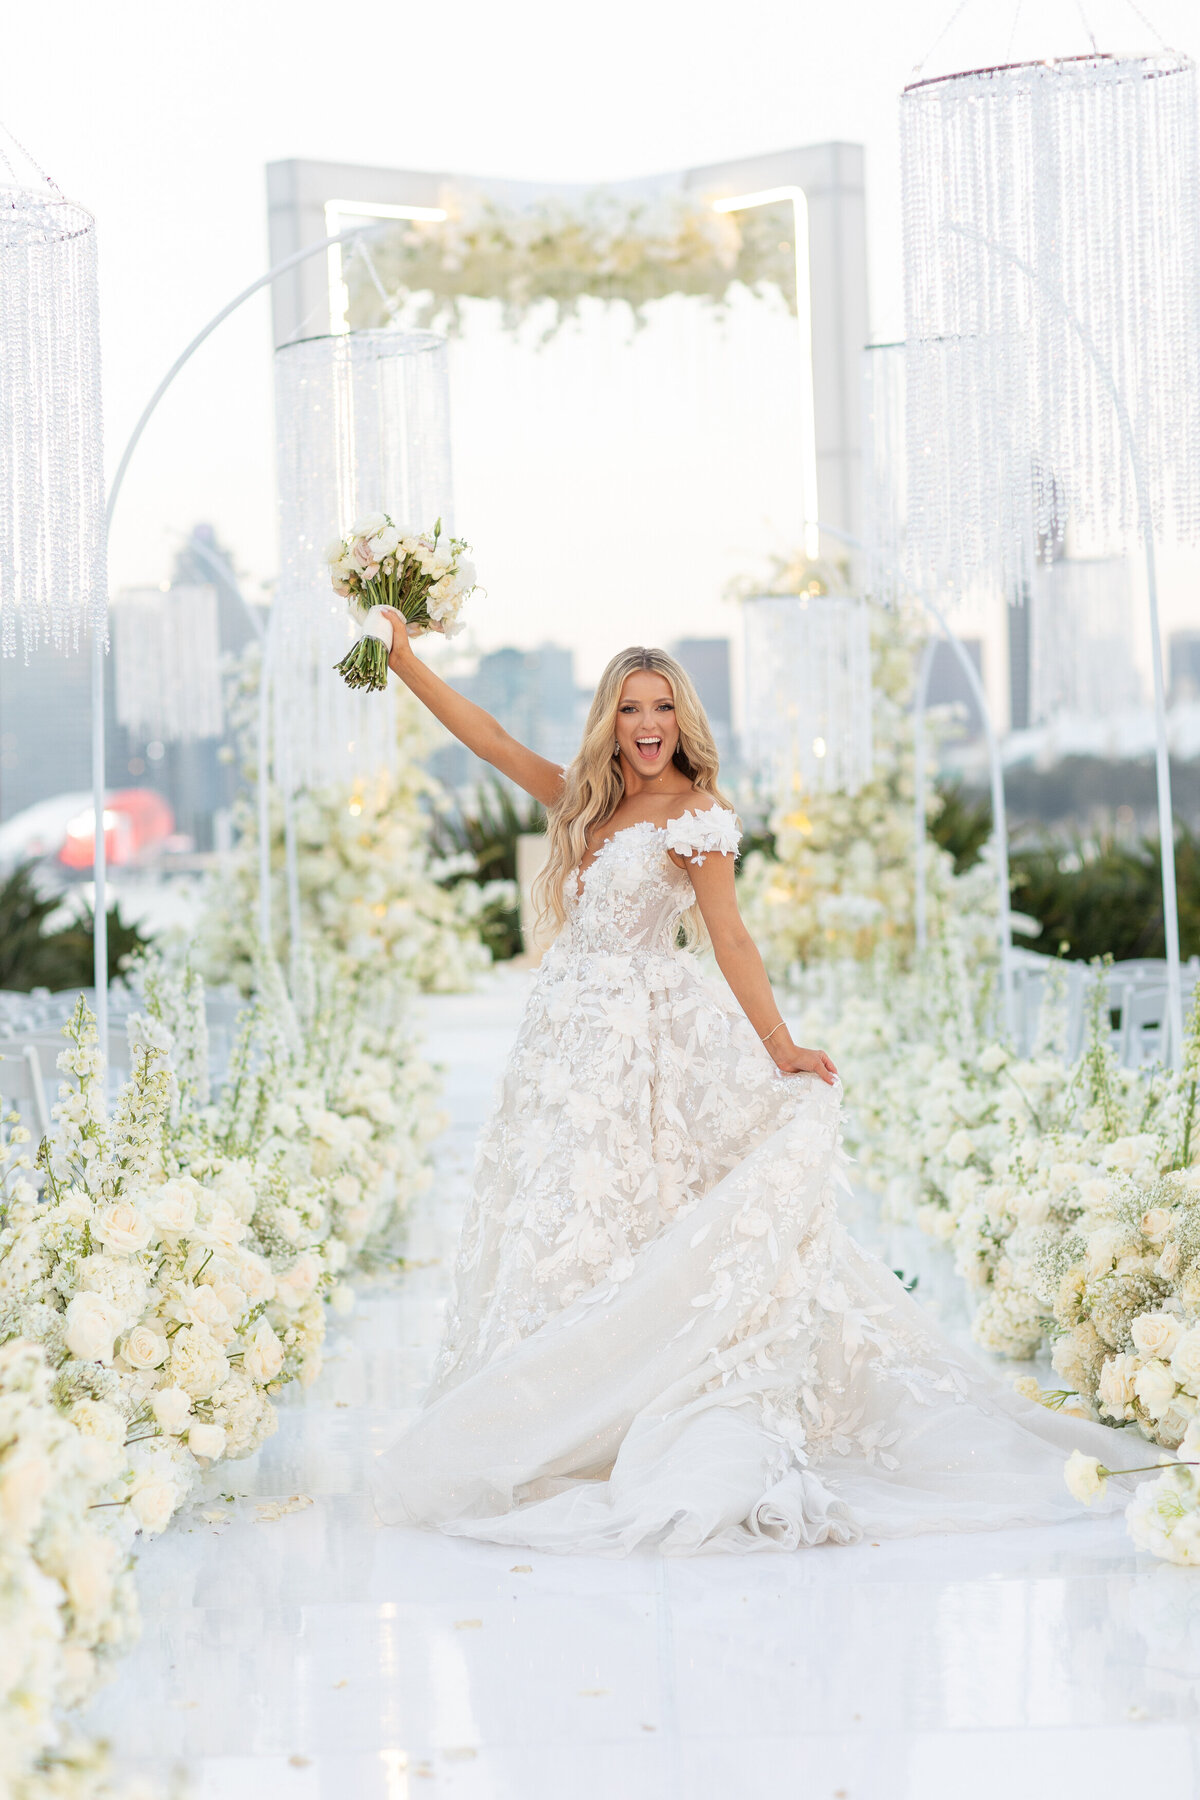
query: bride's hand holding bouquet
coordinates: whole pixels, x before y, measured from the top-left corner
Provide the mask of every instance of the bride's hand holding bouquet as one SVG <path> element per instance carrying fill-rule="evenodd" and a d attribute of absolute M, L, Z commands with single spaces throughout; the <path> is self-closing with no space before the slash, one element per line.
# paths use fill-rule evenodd
<path fill-rule="evenodd" d="M 418 533 L 397 526 L 388 514 L 378 513 L 357 522 L 345 536 L 335 541 L 325 553 L 335 591 L 347 598 L 352 616 L 362 625 L 363 636 L 336 667 L 351 688 L 384 689 L 389 661 L 396 638 L 436 631 L 451 637 L 463 628 L 459 617 L 464 601 L 475 588 L 475 571 L 466 541 L 443 534 L 440 518 L 431 533 Z M 393 630 L 397 614 L 406 626 L 404 634 Z"/>

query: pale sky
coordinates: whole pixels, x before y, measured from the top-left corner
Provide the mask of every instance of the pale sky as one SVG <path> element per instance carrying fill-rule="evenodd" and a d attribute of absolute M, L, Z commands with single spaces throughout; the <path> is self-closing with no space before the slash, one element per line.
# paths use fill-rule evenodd
<path fill-rule="evenodd" d="M 616 0 L 591 9 L 549 0 L 431 0 L 427 3 L 179 0 L 65 0 L 7 10 L 0 118 L 99 222 L 107 446 L 111 469 L 147 396 L 191 334 L 267 265 L 264 164 L 289 156 L 538 179 L 602 182 L 833 138 L 866 144 L 874 337 L 901 336 L 896 96 L 956 10 L 956 0 L 736 0 Z M 587 359 L 602 373 L 615 354 L 609 327 L 573 350 L 570 418 L 546 419 L 541 455 L 529 420 L 511 444 L 496 441 L 497 419 L 477 424 L 485 390 L 460 391 L 487 359 L 482 341 L 461 358 L 455 380 L 460 428 L 477 434 L 458 450 L 458 528 L 474 538 L 482 579 L 488 581 L 489 535 L 496 546 L 488 600 L 473 623 L 481 645 L 554 637 L 577 645 L 585 675 L 636 632 L 645 641 L 737 628 L 721 588 L 732 568 L 795 541 L 786 421 L 766 407 L 757 464 L 732 479 L 722 555 L 708 571 L 638 587 L 643 532 L 686 543 L 699 490 L 665 425 L 622 485 L 611 482 L 612 437 L 588 421 Z M 221 328 L 177 385 L 136 455 L 111 548 L 113 586 L 160 580 L 181 534 L 203 517 L 233 546 L 251 592 L 276 569 L 269 319 L 265 296 Z M 923 73 L 1086 49 L 1088 24 L 1104 49 L 1153 50 L 1156 41 L 1127 0 L 968 0 Z M 1200 50 L 1196 0 L 1155 0 L 1141 10 L 1176 48 Z M 737 321 L 707 354 L 734 358 L 720 376 L 751 407 L 756 383 L 747 330 Z M 714 426 L 711 449 L 691 424 L 689 454 L 721 474 L 728 446 Z M 525 577 L 520 543 L 552 551 L 554 582 Z M 1190 607 L 1190 581 L 1168 597 L 1168 623 Z M 494 391 L 520 394 L 523 378 L 513 364 Z M 667 315 L 655 332 L 665 345 L 673 328 Z M 754 353 L 770 355 L 769 323 Z M 547 369 L 532 384 L 554 388 Z M 631 362 L 622 380 L 643 380 Z"/>

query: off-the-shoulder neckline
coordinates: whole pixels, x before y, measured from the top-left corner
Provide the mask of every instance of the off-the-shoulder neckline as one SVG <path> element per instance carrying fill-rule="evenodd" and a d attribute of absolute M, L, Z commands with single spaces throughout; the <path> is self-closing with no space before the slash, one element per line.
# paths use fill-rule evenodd
<path fill-rule="evenodd" d="M 692 807 L 659 826 L 650 820 L 635 821 L 628 826 L 619 828 L 601 843 L 586 866 L 577 865 L 572 872 L 582 881 L 594 869 L 605 849 L 623 835 L 646 828 L 652 831 L 665 833 L 673 826 L 691 818 L 698 820 L 710 814 L 724 814 L 731 818 L 736 818 L 733 809 L 718 804 L 698 810 Z"/>

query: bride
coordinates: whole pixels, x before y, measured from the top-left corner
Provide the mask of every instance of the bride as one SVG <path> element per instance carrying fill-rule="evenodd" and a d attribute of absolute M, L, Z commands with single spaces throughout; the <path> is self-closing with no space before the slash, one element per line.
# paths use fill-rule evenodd
<path fill-rule="evenodd" d="M 397 613 L 390 667 L 462 743 L 547 807 L 549 850 L 539 901 L 560 932 L 540 967 L 479 1153 L 445 1336 L 424 1410 L 375 1464 L 374 1493 L 381 1518 L 508 1544 L 591 1553 L 745 1551 L 1056 1520 L 1076 1514 L 1062 1477 L 1064 1453 L 1079 1446 L 1112 1463 L 1113 1432 L 1016 1398 L 948 1342 L 888 1269 L 857 1246 L 838 1222 L 840 1082 L 829 1056 L 794 1044 L 737 906 L 734 877 L 739 827 L 719 789 L 716 745 L 691 680 L 662 650 L 630 648 L 611 660 L 594 695 L 580 752 L 566 770 L 530 751 L 417 659 Z M 688 945 L 709 942 L 734 1003 L 704 977 Z"/>

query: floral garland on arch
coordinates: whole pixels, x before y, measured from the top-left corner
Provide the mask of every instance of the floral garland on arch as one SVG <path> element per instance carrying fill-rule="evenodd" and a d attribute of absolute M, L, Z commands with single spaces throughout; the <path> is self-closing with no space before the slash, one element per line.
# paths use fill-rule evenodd
<path fill-rule="evenodd" d="M 335 969 L 309 969 L 302 997 L 287 994 L 276 971 L 262 971 L 258 996 L 244 1017 L 221 1096 L 209 1097 L 202 982 L 151 960 L 139 972 L 145 1010 L 129 1021 L 134 1071 L 109 1115 L 94 1020 L 81 999 L 68 1030 L 53 1129 L 33 1164 L 27 1132 L 10 1119 L 0 1130 L 0 1475 L 0 1630 L 10 1650 L 0 1654 L 0 1768 L 14 1796 L 98 1797 L 108 1791 L 95 1745 L 72 1745 L 65 1722 L 138 1629 L 129 1558 L 136 1534 L 160 1532 L 220 1460 L 249 1456 L 277 1427 L 275 1396 L 290 1380 L 308 1386 L 321 1369 L 326 1299 L 339 1311 L 354 1303 L 347 1274 L 397 1259 L 396 1227 L 413 1192 L 429 1180 L 426 1145 L 444 1121 L 432 1106 L 434 1081 L 400 1015 L 367 1021 Z"/>
<path fill-rule="evenodd" d="M 413 326 L 457 333 L 462 327 L 464 298 L 501 301 L 505 328 L 515 332 L 539 308 L 548 318 L 543 341 L 578 314 L 584 298 L 626 302 L 639 325 L 650 302 L 680 293 L 722 308 L 737 284 L 759 295 L 775 293 L 794 312 L 796 269 L 792 208 L 788 202 L 725 213 L 683 194 L 652 202 L 599 191 L 578 203 L 552 198 L 522 209 L 487 200 L 442 222 L 404 221 L 346 259 L 351 321 L 355 328 L 372 328 L 403 320 Z"/>

